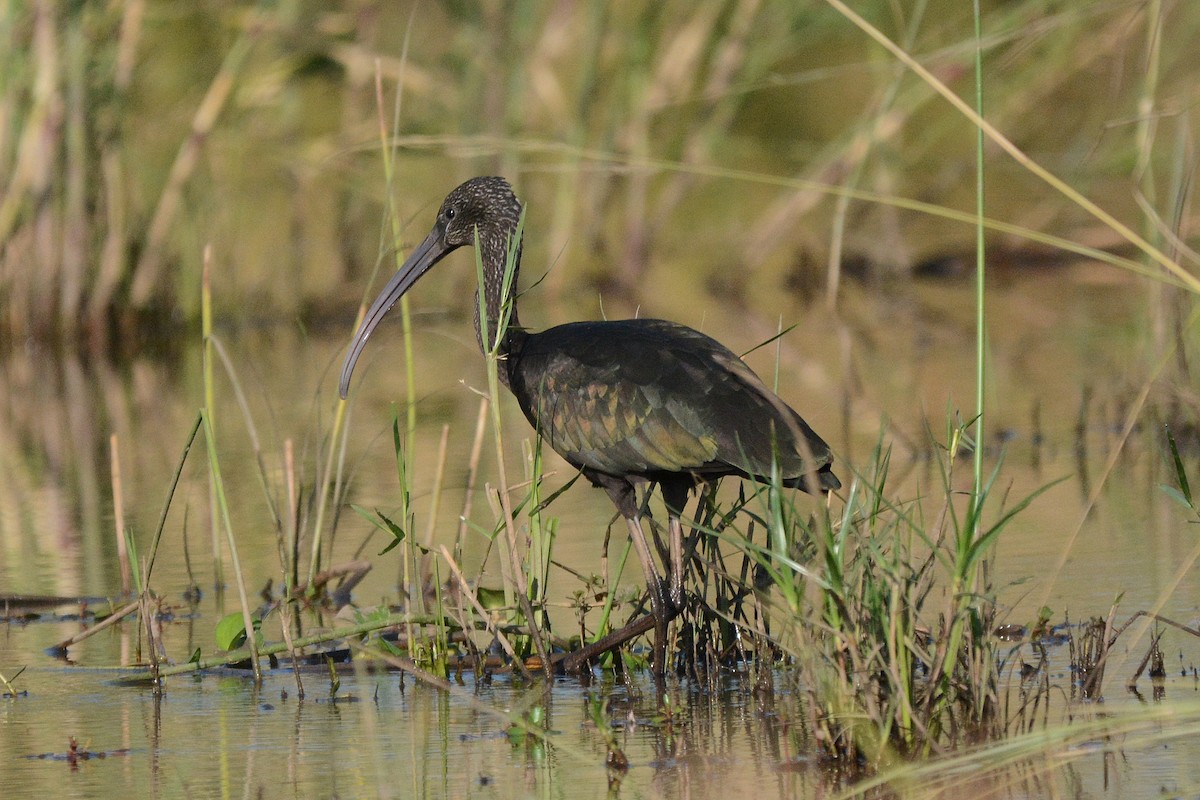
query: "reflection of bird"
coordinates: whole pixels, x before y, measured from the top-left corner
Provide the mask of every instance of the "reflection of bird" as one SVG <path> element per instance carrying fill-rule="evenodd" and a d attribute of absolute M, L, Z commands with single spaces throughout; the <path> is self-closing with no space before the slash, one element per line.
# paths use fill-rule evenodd
<path fill-rule="evenodd" d="M 457 247 L 477 244 L 481 255 L 486 326 L 481 334 L 480 303 L 475 304 L 477 338 L 492 343 L 501 328 L 499 375 L 539 434 L 558 453 L 608 494 L 625 520 L 643 566 L 656 625 L 654 670 L 661 675 L 665 668 L 665 633 L 670 611 L 641 526 L 635 484 L 658 483 L 668 511 L 671 541 L 670 602 L 677 610 L 682 602 L 682 531 L 679 518 L 690 489 L 701 481 L 730 475 L 765 480 L 775 473 L 785 485 L 821 493 L 841 487 L 831 470 L 829 446 L 732 352 L 705 334 L 668 321 L 644 319 L 568 323 L 535 334 L 520 328 L 514 301 L 520 242 L 506 282 L 510 244 L 517 235 L 522 207 L 505 179 L 489 177 L 470 179 L 446 196 L 433 228 L 374 301 L 353 340 L 340 377 L 340 394 L 345 398 L 354 366 L 369 336 L 394 303 L 432 266 Z"/>

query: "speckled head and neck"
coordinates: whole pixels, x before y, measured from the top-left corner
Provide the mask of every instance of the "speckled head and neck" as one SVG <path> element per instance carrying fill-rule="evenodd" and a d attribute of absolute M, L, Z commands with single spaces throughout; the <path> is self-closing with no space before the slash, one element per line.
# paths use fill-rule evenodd
<path fill-rule="evenodd" d="M 440 208 L 434 232 L 442 228 L 447 251 L 466 245 L 477 245 L 482 266 L 484 299 L 488 323 L 488 336 L 484 338 L 480 317 L 479 291 L 477 287 L 473 308 L 476 336 L 482 350 L 489 349 L 502 318 L 505 314 L 504 303 L 508 299 L 507 328 L 519 327 L 514 299 L 516 294 L 522 242 L 517 238 L 523 209 L 507 180 L 501 177 L 478 177 L 466 181 L 449 194 Z M 506 282 L 506 269 L 516 238 L 511 272 Z"/>
<path fill-rule="evenodd" d="M 414 250 L 372 304 L 353 340 L 342 370 L 339 388 L 342 398 L 346 397 L 352 372 L 369 336 L 394 304 L 423 275 L 447 254 L 460 247 L 477 244 L 483 269 L 483 290 L 489 343 L 503 321 L 513 333 L 519 329 L 515 303 L 517 276 L 521 254 L 521 242 L 517 237 L 511 272 L 506 276 L 511 242 L 519 235 L 522 207 L 508 182 L 502 177 L 479 177 L 470 179 L 451 191 L 441 205 L 432 230 Z M 487 349 L 479 312 L 480 305 L 477 290 L 475 307 L 475 329 L 481 349 Z M 508 339 L 508 335 L 500 344 L 501 355 L 507 351 Z M 507 373 L 502 369 L 499 376 L 507 384 Z M 509 308 L 505 314 L 506 284 Z"/>

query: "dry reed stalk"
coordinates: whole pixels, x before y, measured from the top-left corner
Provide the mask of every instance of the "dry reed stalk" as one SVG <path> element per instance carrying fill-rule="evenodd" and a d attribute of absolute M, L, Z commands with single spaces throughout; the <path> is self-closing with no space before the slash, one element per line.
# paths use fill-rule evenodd
<path fill-rule="evenodd" d="M 70 647 L 114 625 L 129 615 L 137 611 L 141 602 L 140 598 L 117 610 L 100 622 L 61 641 L 52 647 L 47 649 L 56 652 L 64 652 Z"/>
<path fill-rule="evenodd" d="M 422 563 L 420 573 L 421 588 L 429 587 L 432 577 L 432 548 L 440 504 L 440 499 L 445 473 L 450 428 L 449 424 L 443 424 L 434 474 L 434 482 L 430 502 L 430 508 L 423 545 Z"/>
<path fill-rule="evenodd" d="M 287 500 L 285 522 L 285 539 L 282 557 L 282 562 L 285 572 L 285 596 L 291 594 L 299 579 L 298 567 L 299 545 L 299 497 L 297 491 L 293 439 L 285 438 L 284 447 L 285 487 Z"/>
<path fill-rule="evenodd" d="M 299 654 L 294 644 L 291 629 L 291 620 L 288 611 L 292 601 L 284 600 L 281 604 L 279 617 L 282 637 L 292 660 L 293 673 L 296 684 L 298 697 L 302 700 L 306 697 L 299 664 Z"/>
<path fill-rule="evenodd" d="M 684 168 L 672 173 L 656 199 L 654 213 L 647 227 L 646 238 L 650 242 L 668 222 L 669 218 L 700 176 L 685 167 L 707 163 L 712 154 L 713 145 L 728 133 L 741 104 L 727 95 L 745 67 L 752 29 L 762 6 L 762 0 L 740 0 L 730 15 L 720 39 L 690 44 L 678 42 L 664 54 L 658 73 L 646 98 L 647 105 L 656 111 L 665 109 L 679 97 L 698 94 L 704 101 L 708 113 L 698 114 L 698 124 L 690 126 L 680 150 L 680 163 Z M 716 6 L 711 6 L 714 12 L 711 18 L 699 11 L 689 26 L 693 39 L 705 34 L 715 34 Z M 705 75 L 704 57 L 708 63 L 707 80 L 697 93 L 690 87 L 675 86 L 685 77 Z M 672 54 L 675 49 L 692 50 L 693 56 L 685 61 L 686 67 Z"/>
<path fill-rule="evenodd" d="M 159 669 L 166 660 L 166 654 L 162 641 L 161 621 L 156 613 L 157 601 L 153 596 L 148 587 L 143 583 L 142 590 L 138 598 L 138 611 L 146 639 L 146 654 L 145 658 L 148 663 L 153 682 L 156 688 L 160 687 Z M 143 563 L 142 567 L 144 572 L 147 565 Z"/>
<path fill-rule="evenodd" d="M 481 396 L 480 402 L 472 444 L 468 460 L 468 469 L 462 509 L 459 516 L 459 525 L 454 546 L 454 555 L 456 560 L 462 560 L 462 546 L 466 536 L 472 509 L 488 414 L 489 400 L 486 396 Z"/>
<path fill-rule="evenodd" d="M 299 615 L 290 613 L 294 607 L 291 599 L 298 579 L 298 555 L 299 521 L 293 440 L 289 437 L 284 440 L 284 465 L 286 500 L 285 525 L 281 558 L 285 576 L 285 592 L 279 608 L 281 632 L 291 658 L 299 698 L 303 700 L 305 693 L 298 661 L 298 652 L 293 643 L 292 626 L 296 625 L 299 633 Z"/>

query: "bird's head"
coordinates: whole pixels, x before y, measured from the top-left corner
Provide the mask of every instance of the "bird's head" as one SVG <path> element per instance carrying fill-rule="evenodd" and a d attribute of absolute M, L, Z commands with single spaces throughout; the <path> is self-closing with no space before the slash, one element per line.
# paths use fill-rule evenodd
<path fill-rule="evenodd" d="M 477 231 L 480 238 L 496 236 L 505 239 L 517 229 L 522 208 L 508 181 L 501 177 L 479 177 L 470 179 L 451 191 L 440 207 L 432 234 L 439 233 L 445 252 L 464 246 L 475 244 Z"/>
<path fill-rule="evenodd" d="M 505 254 L 510 237 L 517 231 L 521 214 L 521 205 L 507 180 L 501 177 L 476 177 L 465 182 L 450 192 L 440 207 L 433 228 L 421 243 L 415 247 L 369 308 L 351 344 L 340 376 L 339 391 L 342 398 L 347 396 L 352 372 L 369 336 L 391 308 L 424 274 L 449 253 L 460 247 L 478 242 L 485 252 Z"/>

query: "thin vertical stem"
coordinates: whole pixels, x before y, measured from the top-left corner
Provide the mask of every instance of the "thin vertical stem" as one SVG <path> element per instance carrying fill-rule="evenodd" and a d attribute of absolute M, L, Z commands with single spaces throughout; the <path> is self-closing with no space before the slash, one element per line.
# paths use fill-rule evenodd
<path fill-rule="evenodd" d="M 466 536 L 472 510 L 484 437 L 486 430 L 490 401 L 488 396 L 481 397 L 468 463 L 467 478 L 462 508 L 459 515 L 459 527 L 455 539 L 454 558 L 461 563 L 462 557 L 462 544 Z"/>
<path fill-rule="evenodd" d="M 346 439 L 345 432 L 348 401 L 340 398 L 336 404 L 326 457 L 326 461 L 318 483 L 316 512 L 312 528 L 312 541 L 307 582 L 308 587 L 315 587 L 315 577 L 320 567 L 322 546 L 324 539 L 324 520 L 330 496 L 337 498 L 341 497 L 342 477 L 342 466 Z M 360 325 L 367 307 L 365 303 L 360 306 L 355 322 L 355 330 Z M 298 554 L 299 547 L 298 542 L 296 549 Z"/>
<path fill-rule="evenodd" d="M 125 536 L 125 523 L 123 507 L 123 496 L 117 434 L 110 435 L 110 456 L 114 519 L 118 558 L 121 574 L 123 596 L 129 596 L 131 589 L 131 570 Z"/>
<path fill-rule="evenodd" d="M 1153 149 L 1159 120 L 1154 111 L 1160 67 L 1162 10 L 1160 0 L 1150 0 L 1146 7 L 1146 52 L 1144 73 L 1137 108 L 1135 180 L 1141 196 L 1141 204 L 1144 209 L 1142 231 L 1147 240 L 1157 245 L 1161 243 L 1157 214 L 1152 211 L 1157 202 L 1158 194 L 1153 159 Z M 1171 296 L 1161 282 L 1151 280 L 1148 284 L 1148 316 L 1154 357 L 1165 351 L 1168 341 L 1168 331 L 1165 299 Z"/>
<path fill-rule="evenodd" d="M 299 525 L 298 501 L 293 440 L 289 437 L 284 440 L 284 465 L 286 500 L 287 504 L 284 516 L 285 524 L 285 535 L 283 551 L 283 563 L 285 574 L 285 598 L 291 597 L 298 580 Z"/>
<path fill-rule="evenodd" d="M 983 481 L 983 452 L 985 431 L 986 331 L 985 306 L 985 271 L 986 262 L 984 217 L 985 201 L 984 129 L 976 125 L 976 256 L 977 260 L 976 275 L 976 406 L 973 486 L 972 503 L 980 503 Z M 984 93 L 982 59 L 981 13 L 979 0 L 974 0 L 975 52 L 975 110 L 982 120 L 984 113 Z M 978 506 L 974 517 L 976 530 L 971 532 L 972 539 L 978 536 L 980 519 Z"/>
<path fill-rule="evenodd" d="M 205 436 L 210 468 L 210 473 L 215 490 L 217 506 L 225 532 L 241 606 L 246 636 L 246 640 L 256 681 L 261 682 L 262 678 L 258 655 L 258 645 L 247 593 L 227 503 L 211 421 L 207 413 L 203 417 Z"/>
<path fill-rule="evenodd" d="M 442 431 L 434 474 L 434 481 L 430 501 L 430 507 L 423 544 L 423 555 L 421 559 L 420 579 L 422 588 L 429 585 L 432 575 L 432 556 L 433 544 L 440 505 L 445 473 L 450 428 L 449 424 L 443 424 Z"/>
<path fill-rule="evenodd" d="M 211 244 L 206 244 L 203 253 L 203 263 L 201 281 L 202 371 L 204 402 L 202 416 L 210 432 L 216 431 L 212 419 L 214 408 L 213 353 L 211 295 Z M 220 544 L 219 522 L 215 513 L 210 515 L 210 527 L 213 565 L 214 585 L 218 593 L 224 590 L 223 561 Z M 217 505 L 217 488 L 214 481 L 214 473 L 209 470 L 210 506 L 215 509 Z"/>
<path fill-rule="evenodd" d="M 163 534 L 169 509 L 180 479 L 189 453 L 203 422 L 203 410 L 197 415 L 180 457 L 162 509 L 151 547 L 145 572 L 147 584 L 156 559 L 157 550 Z M 191 569 L 188 557 L 186 534 L 186 515 L 183 530 L 183 553 L 190 581 L 192 581 Z"/>
<path fill-rule="evenodd" d="M 214 538 L 216 534 L 218 511 L 220 516 L 220 524 L 224 529 L 234 571 L 253 670 L 256 680 L 261 682 L 261 672 L 257 651 L 258 647 L 243 574 L 241 568 L 219 464 L 213 420 L 215 391 L 213 379 L 212 305 L 211 298 L 211 246 L 206 245 L 204 252 L 201 294 L 201 314 L 203 338 L 203 375 L 205 404 L 202 414 L 209 464 L 210 486 L 213 492 L 214 508 Z M 214 541 L 214 558 L 220 575 L 220 549 L 218 541 Z"/>

